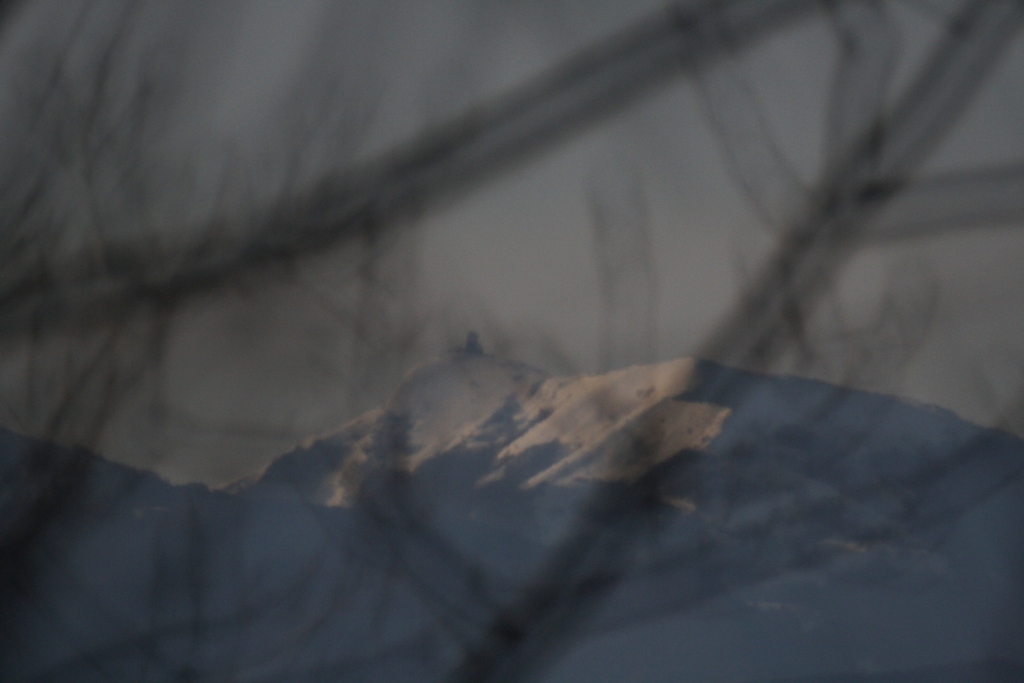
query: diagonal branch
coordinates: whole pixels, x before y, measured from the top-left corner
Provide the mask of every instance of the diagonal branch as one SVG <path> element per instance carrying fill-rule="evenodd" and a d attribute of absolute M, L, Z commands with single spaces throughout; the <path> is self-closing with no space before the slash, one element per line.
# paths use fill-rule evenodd
<path fill-rule="evenodd" d="M 731 365 L 764 365 L 776 359 L 787 347 L 793 307 L 808 307 L 825 291 L 865 221 L 897 193 L 930 150 L 941 140 L 994 64 L 1024 23 L 1024 7 L 1013 1 L 972 0 L 967 3 L 884 124 L 887 139 L 883 147 L 874 135 L 860 138 L 823 177 L 807 216 L 784 237 L 779 249 L 728 318 L 701 348 L 703 354 L 725 358 Z M 476 646 L 469 650 L 449 680 L 458 682 L 509 681 L 536 671 L 554 657 L 583 616 L 597 609 L 630 568 L 639 535 L 634 523 L 650 489 L 658 482 L 656 478 L 627 495 L 596 497 L 580 517 L 577 529 L 553 550 L 553 564 L 540 572 L 519 597 L 502 610 Z M 709 381 L 702 391 L 704 400 L 721 403 L 728 391 L 735 403 L 743 392 L 725 376 Z M 785 561 L 769 563 L 775 574 L 788 568 Z M 807 557 L 788 558 L 793 566 L 802 566 Z"/>
<path fill-rule="evenodd" d="M 873 220 L 866 225 L 861 240 L 865 244 L 878 244 L 963 231 L 971 228 L 1024 223 L 1024 165 L 1014 164 L 1005 166 L 976 170 L 955 172 L 919 180 L 908 186 Z"/>
<path fill-rule="evenodd" d="M 905 188 L 923 159 L 940 142 L 972 98 L 987 73 L 1018 32 L 1024 11 L 1018 3 L 973 1 L 960 13 L 916 80 L 904 92 L 891 113 L 853 144 L 825 173 L 814 192 L 806 214 L 782 237 L 780 247 L 751 282 L 741 300 L 696 354 L 701 357 L 718 359 L 727 364 L 750 368 L 766 367 L 782 354 L 789 338 L 821 294 L 826 291 L 863 231 L 865 225 Z"/>
<path fill-rule="evenodd" d="M 423 134 L 397 150 L 363 166 L 326 177 L 303 195 L 290 197 L 252 223 L 254 227 L 242 236 L 216 221 L 207 227 L 200 242 L 175 253 L 134 245 L 110 250 L 102 270 L 85 257 L 58 264 L 41 261 L 16 281 L 0 281 L 0 336 L 20 335 L 32 320 L 54 327 L 71 324 L 105 325 L 108 318 L 134 309 L 170 306 L 256 272 L 267 272 L 303 256 L 321 252 L 347 239 L 372 239 L 448 199 L 456 197 L 597 120 L 603 119 L 685 70 L 700 68 L 720 57 L 725 45 L 738 50 L 813 10 L 817 0 L 723 0 L 685 9 L 674 5 L 650 19 L 583 52 L 526 85 Z"/>

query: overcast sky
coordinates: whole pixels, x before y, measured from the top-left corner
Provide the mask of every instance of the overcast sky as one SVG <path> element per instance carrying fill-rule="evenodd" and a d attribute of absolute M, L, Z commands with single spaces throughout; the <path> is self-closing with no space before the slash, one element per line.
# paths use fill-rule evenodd
<path fill-rule="evenodd" d="M 381 401 L 407 369 L 458 342 L 469 329 L 480 330 L 483 345 L 556 372 L 600 370 L 601 312 L 591 196 L 603 191 L 607 168 L 637 180 L 649 225 L 657 299 L 656 351 L 650 361 L 693 353 L 777 240 L 736 186 L 693 81 L 682 75 L 614 117 L 540 153 L 483 187 L 407 225 L 386 247 L 378 267 L 389 294 L 381 300 L 380 340 L 413 328 L 419 335 L 407 348 L 369 360 L 352 355 L 347 329 L 330 307 L 352 299 L 353 252 L 343 248 L 303 264 L 296 279 L 258 283 L 202 300 L 175 317 L 165 362 L 104 433 L 100 448 L 116 459 L 155 467 L 169 478 L 219 482 L 249 473 L 303 438 L 337 427 L 360 410 Z M 132 230 L 184 230 L 219 200 L 242 214 L 325 170 L 379 154 L 478 101 L 494 96 L 662 6 L 659 2 L 571 0 L 420 3 L 399 0 L 335 3 L 308 0 L 286 3 L 183 3 L 171 9 L 146 6 L 132 26 L 139 38 L 129 54 L 167 61 L 161 72 L 176 83 L 146 153 L 151 166 L 187 170 L 191 189 L 167 193 L 154 220 Z M 853 379 L 857 384 L 948 407 L 971 419 L 994 423 L 1023 382 L 1024 234 L 1014 225 L 866 248 L 847 265 L 815 328 L 823 349 L 837 349 L 836 330 L 868 328 L 894 305 L 907 325 L 928 323 L 917 349 L 879 347 L 874 369 Z M 836 34 L 822 12 L 731 60 L 764 107 L 769 133 L 803 184 L 811 184 L 823 165 L 826 107 L 835 64 Z M 1019 39 L 948 139 L 925 165 L 927 173 L 1024 160 L 1024 45 Z M 47 50 L 56 50 L 75 25 L 63 2 L 31 3 L 5 28 L 3 114 L 8 141 L 23 135 L 16 113 L 31 44 L 48 31 Z M 912 77 L 955 2 L 887 2 L 902 37 L 893 94 Z M 2 359 L 9 426 L 18 428 L 31 378 L 25 369 L 26 345 L 11 344 Z M 117 3 L 98 3 L 74 43 L 85 54 L 102 41 Z M 801 372 L 843 381 L 843 357 L 835 350 Z"/>

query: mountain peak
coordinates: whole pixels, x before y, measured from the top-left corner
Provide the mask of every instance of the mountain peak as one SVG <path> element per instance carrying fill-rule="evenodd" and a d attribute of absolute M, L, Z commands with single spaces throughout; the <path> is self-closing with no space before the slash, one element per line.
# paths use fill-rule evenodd
<path fill-rule="evenodd" d="M 388 403 L 357 418 L 337 433 L 312 442 L 272 464 L 257 484 L 285 482 L 319 504 L 349 506 L 370 475 L 398 471 L 414 473 L 436 490 L 451 490 L 451 476 L 466 479 L 459 488 L 492 490 L 496 484 L 525 491 L 543 486 L 567 487 L 594 482 L 632 481 L 680 453 L 703 449 L 719 434 L 731 409 L 679 397 L 694 387 L 696 362 L 686 358 L 649 365 L 632 366 L 604 374 L 551 377 L 527 365 L 498 358 L 490 354 L 460 349 L 411 370 Z M 420 472 L 430 463 L 431 473 Z"/>

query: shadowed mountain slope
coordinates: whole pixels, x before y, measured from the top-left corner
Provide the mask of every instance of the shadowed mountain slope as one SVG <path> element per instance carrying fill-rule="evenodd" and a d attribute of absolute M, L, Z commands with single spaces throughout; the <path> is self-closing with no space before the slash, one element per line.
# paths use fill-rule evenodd
<path fill-rule="evenodd" d="M 748 632 L 747 641 L 722 635 L 705 652 L 792 638 L 790 649 L 826 647 L 806 634 L 788 634 L 785 608 L 773 615 L 748 605 L 791 604 L 816 611 L 818 624 L 832 622 L 855 593 L 859 611 L 877 617 L 877 632 L 853 639 L 885 670 L 987 657 L 982 644 L 939 651 L 943 643 L 961 643 L 961 629 L 991 619 L 990 604 L 973 598 L 994 575 L 1015 570 L 1001 560 L 982 563 L 969 553 L 956 571 L 936 573 L 935 566 L 958 566 L 956 542 L 965 515 L 983 520 L 991 553 L 1015 533 L 1012 505 L 976 517 L 989 499 L 1018 482 L 1024 467 L 1024 443 L 1012 435 L 966 423 L 947 411 L 798 378 L 758 375 L 688 358 L 594 375 L 559 377 L 467 347 L 414 370 L 387 404 L 279 458 L 260 474 L 222 490 L 171 485 L 148 473 L 0 431 L 3 521 L 5 549 L 0 667 L 4 680 L 439 680 L 559 546 L 588 524 L 600 542 L 630 533 L 616 565 L 621 571 L 597 609 L 574 634 L 578 647 L 675 615 L 675 628 L 692 629 L 709 610 L 735 611 L 734 627 Z M 649 680 L 698 674 L 702 659 L 665 646 Z M 74 478 L 53 506 L 33 508 L 46 492 L 38 489 L 56 467 Z M 644 506 L 617 517 L 611 501 L 642 485 Z M 733 680 L 763 680 L 793 669 L 769 656 L 760 672 Z M 882 618 L 897 585 L 907 618 Z M 883 633 L 890 642 L 907 642 L 903 658 L 878 653 Z M 603 655 L 629 661 L 639 648 L 605 647 Z M 842 670 L 843 664 L 821 654 L 820 671 Z M 922 607 L 942 595 L 945 607 Z"/>

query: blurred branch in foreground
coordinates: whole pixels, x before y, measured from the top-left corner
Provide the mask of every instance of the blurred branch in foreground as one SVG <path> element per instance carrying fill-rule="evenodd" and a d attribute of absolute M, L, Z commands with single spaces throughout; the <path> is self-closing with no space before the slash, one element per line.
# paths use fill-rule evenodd
<path fill-rule="evenodd" d="M 362 659 L 331 664 L 351 675 L 395 657 L 415 662 L 456 650 L 461 658 L 448 677 L 456 681 L 520 680 L 544 672 L 577 637 L 670 610 L 681 613 L 728 591 L 823 563 L 872 544 L 921 542 L 1021 473 L 1018 455 L 992 432 L 950 441 L 944 451 L 890 459 L 885 440 L 901 417 L 870 410 L 853 428 L 836 417 L 851 394 L 842 388 L 805 388 L 792 421 L 766 436 L 753 431 L 704 453 L 688 450 L 654 463 L 656 427 L 650 415 L 639 419 L 616 458 L 643 473 L 623 487 L 600 480 L 566 536 L 549 548 L 539 570 L 511 595 L 494 591 L 482 569 L 432 526 L 429 512 L 408 488 L 409 423 L 384 410 L 385 441 L 361 440 L 383 453 L 389 476 L 355 508 L 369 520 L 365 536 L 342 537 L 344 513 L 299 500 L 295 507 L 316 532 L 308 568 L 290 556 L 273 558 L 296 572 L 291 590 L 269 601 L 272 613 L 320 597 L 308 588 L 326 576 L 327 597 L 261 657 L 287 657 L 317 626 L 361 601 L 381 600 L 373 617 L 384 613 L 397 584 L 410 589 L 434 624 Z M 215 226 L 203 230 L 199 243 L 176 253 L 99 241 L 101 252 L 69 263 L 28 260 L 0 294 L 0 336 L 41 338 L 99 330 L 95 363 L 69 369 L 59 396 L 88 414 L 55 413 L 54 436 L 67 423 L 89 438 L 101 430 L 112 403 L 132 391 L 140 367 L 161 357 L 164 313 L 189 297 L 228 286 L 247 274 L 280 267 L 349 239 L 370 243 L 360 280 L 374 285 L 379 267 L 372 248 L 389 229 L 634 98 L 681 69 L 706 69 L 817 5 L 810 2 L 733 1 L 675 10 L 597 48 L 526 88 L 417 139 L 410 146 L 367 166 L 329 178 L 303 196 L 299 189 L 253 225 L 251 233 Z M 741 184 L 768 224 L 783 233 L 777 251 L 698 354 L 745 368 L 776 369 L 785 356 L 807 345 L 805 323 L 854 250 L 878 232 L 918 231 L 908 214 L 944 190 L 966 202 L 942 215 L 958 227 L 1019 211 L 1016 198 L 987 195 L 1017 188 L 1017 168 L 917 182 L 916 170 L 946 134 L 1021 26 L 1024 10 L 1017 1 L 966 1 L 923 68 L 888 112 L 883 104 L 897 38 L 874 2 L 833 5 L 841 51 L 826 142 L 826 167 L 813 191 L 800 189 L 740 78 L 704 79 L 708 109 Z M 138 641 L 127 627 L 119 639 L 80 656 L 86 664 L 138 651 L 151 664 L 195 679 L 195 671 L 161 659 L 156 639 L 167 637 L 198 660 L 211 634 L 247 625 L 266 603 L 248 602 L 222 621 L 204 620 L 217 546 L 196 509 L 188 507 L 177 530 L 184 540 L 154 568 L 152 616 L 168 613 L 181 620 Z M 614 279 L 624 272 L 653 278 L 643 188 L 614 178 L 591 196 L 606 319 L 605 363 L 613 364 L 628 344 L 630 296 L 653 308 L 653 279 L 624 287 Z M 74 492 L 82 473 L 73 467 L 44 474 L 36 501 L 14 501 L 29 517 L 3 538 L 4 567 L 19 580 L 31 575 L 18 564 L 60 502 Z M 701 384 L 686 399 L 744 413 L 764 386 L 756 375 L 700 364 Z M 909 354 L 926 329 L 928 297 L 881 313 L 873 337 L 891 336 Z M 358 331 L 379 324 L 390 293 L 382 290 L 339 318 Z M 135 340 L 116 324 L 153 309 L 152 342 Z M 847 363 L 850 374 L 867 373 L 868 353 Z M 675 487 L 699 501 L 677 496 L 668 510 L 664 490 Z M 377 631 L 369 627 L 351 637 L 376 645 Z M 388 357 L 370 355 L 365 372 L 376 372 Z M 482 357 L 478 342 L 462 350 L 459 359 Z M 654 313 L 639 310 L 640 328 L 648 325 Z M 294 532 L 275 518 L 266 527 Z M 171 589 L 185 596 L 176 612 Z M 638 337 L 650 353 L 649 328 Z"/>
<path fill-rule="evenodd" d="M 917 77 L 906 88 L 891 113 L 866 132 L 857 135 L 826 171 L 812 194 L 809 209 L 783 236 L 780 246 L 730 314 L 697 353 L 699 357 L 719 359 L 738 367 L 769 367 L 790 347 L 802 319 L 831 283 L 843 261 L 849 256 L 866 220 L 899 194 L 917 167 L 943 137 L 1022 26 L 1024 9 L 1018 2 L 975 0 L 964 3 Z M 449 680 L 471 682 L 521 680 L 549 664 L 586 616 L 594 611 L 627 574 L 642 535 L 634 526 L 655 523 L 648 511 L 651 491 L 668 472 L 652 471 L 648 478 L 618 496 L 598 494 L 581 513 L 576 528 L 551 553 L 550 560 L 516 599 L 504 607 Z M 762 533 L 782 536 L 779 556 L 766 556 L 755 550 L 749 559 L 763 557 L 764 563 L 739 561 L 726 543 L 720 550 L 740 572 L 735 580 L 721 573 L 715 535 L 681 566 L 696 567 L 697 586 L 683 580 L 682 589 L 694 593 L 685 602 L 707 599 L 728 588 L 820 562 L 830 554 L 819 546 L 821 533 L 809 533 L 800 525 L 778 528 L 776 516 L 769 514 Z M 979 489 L 969 488 L 947 501 L 940 492 L 935 500 L 958 513 L 1020 473 L 1000 461 L 992 471 L 971 480 Z M 725 372 L 702 390 L 702 400 L 727 405 L 742 403 L 744 391 Z M 906 480 L 904 494 L 929 499 L 928 481 L 934 477 L 937 488 L 949 487 L 948 470 L 924 471 L 922 481 Z M 946 454 L 951 467 L 986 468 L 969 443 L 961 453 Z M 816 517 L 814 508 L 821 503 L 809 488 L 808 508 L 800 504 L 783 512 L 803 522 Z M 930 502 L 921 505 L 906 501 L 908 510 L 937 515 Z M 924 516 L 917 524 L 933 524 L 940 518 Z M 838 532 L 825 522 L 824 533 Z"/>
<path fill-rule="evenodd" d="M 347 239 L 368 239 L 448 197 L 458 194 L 587 123 L 598 120 L 685 70 L 699 68 L 758 40 L 814 9 L 815 0 L 730 0 L 703 4 L 691 9 L 672 7 L 645 22 L 591 48 L 516 91 L 422 135 L 382 159 L 332 175 L 314 184 L 311 190 L 287 198 L 259 216 L 245 219 L 252 227 L 241 232 L 220 219 L 203 228 L 195 245 L 168 251 L 145 244 L 107 245 L 100 268 L 89 254 L 53 262 L 47 256 L 45 243 L 35 250 L 24 245 L 2 256 L 7 275 L 0 279 L 0 336 L 20 335 L 32 322 L 49 327 L 77 324 L 103 325 L 110 316 L 145 307 L 168 307 L 197 294 L 214 290 L 250 272 L 287 266 L 295 258 L 320 252 Z"/>

